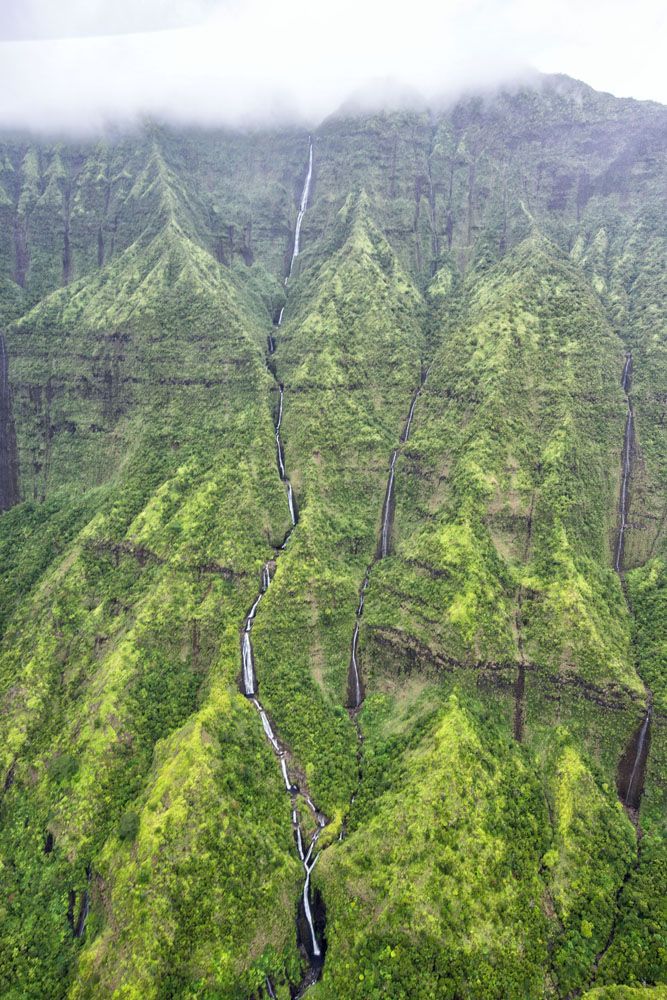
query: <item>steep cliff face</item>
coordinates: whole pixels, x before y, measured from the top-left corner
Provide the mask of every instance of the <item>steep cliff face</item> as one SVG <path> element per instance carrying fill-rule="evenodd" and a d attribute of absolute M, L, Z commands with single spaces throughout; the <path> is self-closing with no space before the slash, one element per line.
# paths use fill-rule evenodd
<path fill-rule="evenodd" d="M 333 116 L 311 134 L 298 129 L 244 134 L 148 127 L 115 141 L 57 145 L 13 137 L 0 142 L 0 570 L 0 991 L 4 997 L 286 997 L 321 973 L 312 997 L 539 998 L 665 984 L 667 832 L 665 828 L 667 367 L 665 360 L 665 108 L 603 96 L 576 82 L 554 77 L 541 85 L 432 111 Z M 251 610 L 257 706 L 243 695 L 241 638 Z"/>

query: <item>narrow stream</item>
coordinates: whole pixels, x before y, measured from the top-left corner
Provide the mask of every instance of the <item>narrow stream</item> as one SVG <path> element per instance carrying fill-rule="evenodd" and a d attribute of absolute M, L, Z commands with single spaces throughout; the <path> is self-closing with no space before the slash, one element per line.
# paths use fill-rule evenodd
<path fill-rule="evenodd" d="M 322 829 L 329 820 L 315 805 L 307 789 L 299 787 L 290 775 L 290 755 L 278 736 L 258 695 L 258 684 L 252 640 L 252 630 L 259 606 L 272 581 L 280 551 L 285 549 L 298 522 L 298 510 L 291 482 L 286 471 L 281 431 L 284 405 L 284 385 L 278 382 L 279 403 L 275 426 L 276 457 L 279 476 L 286 488 L 291 527 L 275 557 L 266 563 L 262 570 L 260 589 L 245 618 L 241 634 L 241 650 L 242 670 L 240 688 L 259 714 L 265 736 L 278 760 L 286 792 L 290 795 L 292 803 L 291 817 L 297 853 L 304 870 L 304 880 L 300 910 L 307 928 L 307 936 L 299 935 L 299 917 L 297 917 L 297 933 L 309 963 L 309 968 L 296 994 L 301 996 L 306 988 L 318 979 L 323 961 L 323 944 L 316 931 L 310 892 L 310 876 L 319 856 L 314 851 Z M 313 161 L 313 144 L 310 138 L 308 167 L 296 223 L 293 249 L 285 285 L 291 276 L 296 258 L 299 254 L 301 227 L 308 203 L 312 179 Z M 297 804 L 300 797 L 314 818 L 315 830 L 309 837 L 305 836 L 300 824 Z M 274 336 L 268 336 L 267 346 L 269 356 L 275 352 L 276 342 Z M 267 977 L 265 984 L 268 997 L 276 997 L 272 981 Z M 276 327 L 282 326 L 285 306 L 280 309 Z"/>

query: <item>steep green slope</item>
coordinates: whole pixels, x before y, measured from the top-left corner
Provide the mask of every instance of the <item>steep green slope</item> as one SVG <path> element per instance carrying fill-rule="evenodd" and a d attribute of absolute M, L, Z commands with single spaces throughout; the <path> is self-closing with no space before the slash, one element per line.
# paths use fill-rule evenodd
<path fill-rule="evenodd" d="M 628 619 L 609 559 L 622 423 L 622 401 L 617 382 L 619 347 L 590 292 L 553 246 L 532 238 L 490 272 L 475 273 L 453 309 L 438 275 L 432 290 L 447 329 L 416 406 L 412 434 L 398 463 L 393 553 L 372 569 L 360 646 L 368 699 L 360 721 L 367 736 L 368 773 L 352 814 L 346 855 L 355 874 L 347 892 L 360 902 L 360 915 L 337 935 L 348 944 L 329 958 L 323 981 L 333 995 L 373 996 L 375 987 L 399 996 L 540 996 L 551 981 L 564 992 L 583 985 L 612 928 L 616 896 L 635 853 L 633 828 L 616 810 L 614 776 L 619 750 L 630 737 L 644 692 L 631 663 Z M 494 811 L 502 790 L 457 761 L 470 739 L 488 739 L 491 717 L 530 745 L 527 775 L 513 787 L 543 789 L 517 814 Z M 503 859 L 529 835 L 516 825 L 529 819 L 544 839 L 533 856 L 515 864 L 528 896 L 510 903 L 484 855 L 480 834 L 474 852 L 465 849 L 468 814 L 451 819 L 463 774 L 473 803 L 489 815 L 480 822 Z M 419 780 L 420 767 L 399 752 L 418 738 L 419 754 L 428 754 L 439 733 L 432 706 L 453 685 L 485 720 L 463 738 L 451 724 L 453 745 L 437 754 Z M 436 881 L 442 851 L 451 836 L 458 847 L 445 866 L 454 886 L 470 886 L 486 923 Z M 432 961 L 417 930 L 433 889 Z M 325 895 L 337 898 L 339 876 L 329 855 L 318 877 L 327 878 Z M 388 957 L 408 927 L 415 936 L 401 946 L 402 959 L 378 966 L 378 956 Z M 517 930 L 522 952 L 512 954 L 503 938 L 506 921 Z M 498 768 L 506 766 L 507 743 L 500 742 L 490 753 Z M 406 881 L 403 845 L 421 861 Z M 368 832 L 377 828 L 397 844 L 377 843 Z M 364 927 L 380 937 L 366 951 Z M 360 986 L 354 973 L 360 967 L 366 977 Z M 461 958 L 458 943 L 471 937 Z M 436 813 L 430 800 L 438 787 Z"/>
<path fill-rule="evenodd" d="M 3 653 L 3 773 L 8 775 L 2 806 L 3 856 L 14 859 L 4 870 L 3 995 L 59 995 L 78 944 L 67 925 L 68 893 L 75 927 L 85 891 L 92 895 L 91 929 L 114 920 L 113 957 L 98 974 L 96 956 L 106 948 L 104 935 L 81 971 L 81 990 L 108 988 L 117 974 L 139 995 L 155 994 L 173 973 L 169 949 L 207 917 L 194 897 L 190 907 L 175 861 L 179 849 L 194 859 L 193 887 L 217 885 L 230 910 L 215 942 L 207 936 L 206 971 L 213 960 L 221 981 L 236 982 L 240 969 L 271 944 L 293 956 L 292 935 L 276 916 L 274 932 L 253 930 L 252 910 L 264 927 L 268 907 L 296 889 L 286 804 L 272 758 L 235 686 L 238 663 L 237 625 L 256 588 L 260 568 L 286 526 L 283 492 L 273 471 L 272 382 L 262 361 L 263 331 L 220 268 L 173 227 L 141 254 L 122 257 L 97 281 L 47 300 L 14 334 L 35 359 L 51 344 L 56 360 L 44 360 L 61 386 L 81 358 L 76 348 L 95 339 L 95 330 L 123 345 L 116 362 L 120 401 L 117 414 L 105 412 L 106 398 L 83 397 L 89 409 L 72 410 L 72 395 L 62 390 L 74 428 L 51 446 L 51 463 L 57 470 L 55 496 L 84 494 L 87 499 L 72 506 L 72 521 L 89 518 L 66 552 L 39 578 L 8 624 Z M 168 839 L 167 870 L 151 872 L 156 827 Z M 6 526 L 14 530 L 34 517 L 34 507 L 26 504 Z M 165 938 L 144 932 L 179 900 L 179 913 L 160 920 Z M 261 821 L 262 846 L 250 863 L 246 849 Z M 261 898 L 260 885 L 280 887 L 271 904 Z M 247 937 L 241 941 L 234 913 L 243 912 Z M 93 372 L 105 358 L 91 358 Z M 147 371 L 145 382 L 129 375 Z"/>
<path fill-rule="evenodd" d="M 295 196 L 304 162 L 304 132 L 285 130 L 278 133 L 184 132 L 149 123 L 134 134 L 109 137 L 97 143 L 63 144 L 40 143 L 18 134 L 0 143 L 0 322 L 19 315 L 49 291 L 97 271 L 148 234 L 155 237 L 169 220 L 176 221 L 186 234 L 228 267 L 240 263 L 277 274 L 285 267 L 295 212 Z"/>

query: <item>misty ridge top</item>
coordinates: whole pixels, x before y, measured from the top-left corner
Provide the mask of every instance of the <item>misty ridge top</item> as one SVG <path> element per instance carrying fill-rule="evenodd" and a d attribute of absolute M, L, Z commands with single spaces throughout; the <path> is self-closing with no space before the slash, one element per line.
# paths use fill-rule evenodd
<path fill-rule="evenodd" d="M 164 254 L 166 226 L 226 266 L 241 263 L 252 272 L 233 280 L 256 281 L 255 294 L 285 271 L 308 154 L 308 135 L 314 138 L 312 207 L 305 220 L 304 254 L 321 254 L 315 243 L 322 239 L 334 245 L 345 229 L 338 215 L 350 195 L 366 194 L 369 210 L 409 273 L 422 285 L 448 260 L 454 272 L 464 269 L 488 243 L 489 223 L 497 228 L 505 216 L 504 235 L 494 236 L 497 254 L 527 235 L 535 225 L 564 249 L 573 233 L 556 224 L 558 218 L 577 223 L 587 205 L 614 194 L 648 206 L 659 197 L 667 115 L 663 105 L 614 98 L 566 77 L 534 74 L 527 81 L 463 98 L 438 110 L 402 88 L 379 86 L 356 97 L 313 129 L 300 124 L 239 129 L 147 121 L 86 138 L 0 134 L 0 200 L 6 223 L 0 243 L 0 282 L 5 282 L 0 320 L 15 319 L 47 294 L 117 260 L 140 238 L 144 245 L 163 234 L 152 250 Z M 498 170 L 504 174 L 502 198 L 498 186 Z"/>
<path fill-rule="evenodd" d="M 529 112 L 531 101 L 541 101 L 539 117 L 550 116 L 556 121 L 582 122 L 599 117 L 603 119 L 661 112 L 666 106 L 654 101 L 615 97 L 609 93 L 597 91 L 585 83 L 562 74 L 545 74 L 529 68 L 506 82 L 466 87 L 460 90 L 432 94 L 429 98 L 413 86 L 392 77 L 371 80 L 355 89 L 336 109 L 318 119 L 306 119 L 287 110 L 248 114 L 245 118 L 226 123 L 224 114 L 218 124 L 213 115 L 209 123 L 189 121 L 187 114 L 143 115 L 139 113 L 122 117 L 110 117 L 102 124 L 94 125 L 72 123 L 68 128 L 51 130 L 49 126 L 20 128 L 0 126 L 0 140 L 9 141 L 26 140 L 71 143 L 86 143 L 98 140 L 117 141 L 150 132 L 157 127 L 186 133 L 213 132 L 248 134 L 265 131 L 290 130 L 316 131 L 337 120 L 403 113 L 423 114 L 434 120 L 442 116 L 455 115 L 458 109 L 473 108 L 485 115 L 501 114 L 513 106 Z"/>

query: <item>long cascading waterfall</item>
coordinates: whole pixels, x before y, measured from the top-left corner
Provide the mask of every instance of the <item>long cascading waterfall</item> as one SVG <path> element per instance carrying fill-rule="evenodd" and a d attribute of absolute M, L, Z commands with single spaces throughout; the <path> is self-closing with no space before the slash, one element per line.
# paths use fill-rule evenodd
<path fill-rule="evenodd" d="M 313 146 L 312 137 L 309 140 L 309 157 L 307 173 L 300 202 L 299 211 L 297 217 L 292 255 L 288 271 L 284 281 L 286 285 L 291 276 L 294 264 L 300 250 L 300 238 L 302 225 L 309 199 L 312 179 L 313 163 Z M 282 309 L 278 324 L 281 325 L 282 315 Z"/>
<path fill-rule="evenodd" d="M 262 574 L 262 586 L 245 620 L 241 638 L 242 670 L 242 689 L 259 713 L 265 735 L 279 761 L 285 787 L 292 798 L 292 821 L 297 852 L 305 873 L 302 897 L 302 908 L 310 939 L 303 942 L 311 966 L 294 997 L 299 998 L 319 977 L 323 957 L 321 944 L 317 936 L 310 895 L 311 874 L 321 853 L 314 853 L 321 830 L 329 821 L 317 808 L 308 792 L 291 781 L 288 768 L 288 754 L 272 727 L 266 712 L 257 695 L 257 682 L 251 636 L 252 626 L 261 600 L 271 582 L 271 563 L 267 563 Z M 361 620 L 364 612 L 365 593 L 370 581 L 372 563 L 365 574 L 356 611 L 348 681 L 348 707 L 355 723 L 360 742 L 362 735 L 355 715 L 363 702 L 363 688 L 360 671 L 358 646 Z M 285 483 L 292 526 L 281 546 L 281 550 L 285 549 L 299 518 L 290 479 L 287 475 L 281 433 L 284 405 L 284 385 L 279 382 L 279 402 L 275 428 L 277 466 L 281 481 Z M 392 522 L 395 472 L 400 449 L 396 448 L 392 453 L 383 509 L 379 543 L 374 562 L 389 555 Z M 285 281 L 287 285 L 300 249 L 301 229 L 311 190 L 314 148 L 310 139 L 308 167 L 297 218 L 292 255 Z M 316 827 L 306 851 L 296 803 L 300 796 L 315 819 Z M 412 398 L 406 422 L 399 441 L 404 445 L 409 439 L 416 404 L 427 377 L 427 373 Z M 268 352 L 271 356 L 276 350 L 276 339 L 271 335 L 268 339 Z M 276 995 L 273 985 L 267 977 L 266 988 L 268 997 Z M 278 328 L 283 324 L 284 306 L 280 310 L 276 324 Z M 339 839 L 343 839 L 345 828 L 344 820 Z M 350 805 L 355 801 L 352 795 Z"/>
<path fill-rule="evenodd" d="M 323 956 L 322 945 L 317 935 L 310 896 L 310 877 L 319 854 L 313 854 L 322 829 L 329 820 L 315 805 L 308 791 L 291 779 L 289 771 L 289 753 L 274 730 L 267 713 L 258 696 L 258 685 L 252 641 L 252 630 L 259 606 L 272 581 L 278 556 L 285 548 L 298 522 L 298 511 L 292 486 L 286 471 L 281 432 L 284 404 L 284 385 L 278 383 L 279 403 L 275 426 L 275 437 L 278 474 L 286 488 L 291 527 L 275 557 L 264 565 L 262 572 L 260 589 L 244 621 L 241 637 L 241 658 L 242 662 L 241 689 L 259 714 L 265 736 L 278 760 L 285 788 L 292 800 L 291 816 L 297 852 L 304 871 L 304 882 L 302 894 L 302 909 L 308 931 L 307 940 L 301 940 L 310 963 L 310 968 L 299 988 L 299 996 L 318 978 Z M 313 146 L 311 137 L 309 141 L 308 168 L 299 207 L 292 253 L 285 285 L 291 276 L 296 258 L 299 254 L 301 229 L 310 194 L 313 166 Z M 300 824 L 297 805 L 299 798 L 303 800 L 315 821 L 315 832 L 310 836 L 307 851 L 304 848 L 305 837 Z M 267 977 L 265 984 L 268 997 L 276 997 L 272 981 Z M 268 336 L 268 352 L 271 356 L 276 350 L 275 337 Z M 280 311 L 276 326 L 282 326 L 285 306 Z"/>

